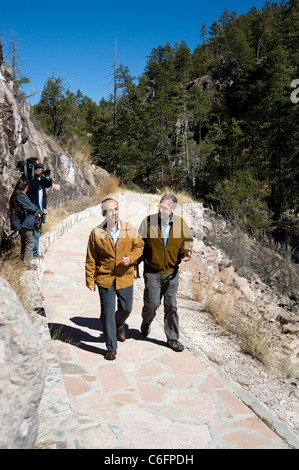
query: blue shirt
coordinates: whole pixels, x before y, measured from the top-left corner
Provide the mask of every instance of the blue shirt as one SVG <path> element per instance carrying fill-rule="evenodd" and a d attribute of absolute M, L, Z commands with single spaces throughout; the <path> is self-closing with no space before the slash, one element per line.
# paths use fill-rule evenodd
<path fill-rule="evenodd" d="M 121 228 L 121 224 L 119 219 L 118 221 L 118 226 L 115 230 L 111 230 L 107 223 L 107 228 L 109 235 L 114 240 L 114 244 L 116 245 L 120 232 Z"/>
<path fill-rule="evenodd" d="M 172 215 L 168 223 L 164 224 L 162 220 L 162 233 L 164 240 L 164 244 L 166 248 L 166 246 L 168 241 L 169 235 L 173 222 L 173 217 Z"/>

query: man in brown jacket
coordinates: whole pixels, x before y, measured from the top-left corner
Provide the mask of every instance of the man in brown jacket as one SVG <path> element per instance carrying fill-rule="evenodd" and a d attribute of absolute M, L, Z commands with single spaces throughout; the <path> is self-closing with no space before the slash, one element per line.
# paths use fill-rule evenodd
<path fill-rule="evenodd" d="M 119 219 L 119 212 L 117 200 L 112 199 L 105 199 L 102 203 L 102 213 L 105 218 L 104 222 L 92 230 L 89 237 L 86 259 L 86 285 L 93 292 L 98 285 L 101 307 L 101 317 L 107 349 L 104 359 L 111 360 L 116 359 L 117 340 L 123 342 L 126 338 L 124 326 L 126 320 L 131 313 L 133 302 L 134 265 L 142 253 L 144 244 L 138 232 L 132 225 Z M 118 307 L 115 313 L 115 302 L 117 296 L 118 302 Z"/>
<path fill-rule="evenodd" d="M 168 346 L 175 351 L 179 352 L 184 350 L 184 346 L 179 341 L 179 323 L 176 299 L 179 282 L 179 265 L 181 260 L 188 261 L 191 259 L 191 251 L 193 243 L 193 238 L 189 228 L 182 218 L 173 214 L 178 201 L 175 196 L 171 194 L 167 194 L 161 198 L 158 213 L 146 217 L 141 224 L 139 232 L 145 244 L 142 259 L 144 263 L 144 279 L 145 283 L 144 296 L 144 304 L 142 312 L 142 318 L 141 331 L 146 337 L 150 332 L 150 326 L 155 316 L 163 296 L 164 298 L 164 329 L 166 336 Z"/>

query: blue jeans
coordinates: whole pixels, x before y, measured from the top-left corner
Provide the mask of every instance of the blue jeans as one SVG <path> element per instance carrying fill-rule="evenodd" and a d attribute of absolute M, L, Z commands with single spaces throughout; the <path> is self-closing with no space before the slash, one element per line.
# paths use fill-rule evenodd
<path fill-rule="evenodd" d="M 34 243 L 33 252 L 33 256 L 37 256 L 39 252 L 39 241 L 40 231 L 34 229 Z M 45 223 L 45 218 L 43 214 L 42 215 L 42 223 Z"/>
<path fill-rule="evenodd" d="M 39 251 L 39 238 L 40 232 L 38 230 L 34 230 L 34 243 L 33 252 L 33 256 L 37 256 Z"/>
<path fill-rule="evenodd" d="M 115 283 L 113 283 L 112 287 L 109 289 L 98 286 L 101 306 L 101 319 L 103 326 L 106 345 L 108 351 L 115 350 L 117 349 L 117 329 L 124 327 L 126 319 L 128 318 L 132 310 L 133 302 L 133 285 L 123 289 L 115 290 Z M 115 311 L 116 299 L 118 300 L 117 311 Z"/>

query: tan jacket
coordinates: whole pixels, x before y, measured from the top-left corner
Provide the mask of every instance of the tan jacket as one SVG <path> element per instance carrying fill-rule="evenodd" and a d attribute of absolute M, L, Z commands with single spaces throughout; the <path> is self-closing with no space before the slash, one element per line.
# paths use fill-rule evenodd
<path fill-rule="evenodd" d="M 93 229 L 90 234 L 87 248 L 86 263 L 86 285 L 91 286 L 98 285 L 98 286 L 110 289 L 115 279 L 117 290 L 131 286 L 134 282 L 134 265 L 142 254 L 143 250 L 144 244 L 137 230 L 129 223 L 121 221 L 121 230 L 115 247 L 114 241 L 110 236 L 107 229 L 107 224 L 105 221 Z M 120 264 L 123 257 L 129 257 L 131 261 L 131 266 L 124 266 Z"/>
<path fill-rule="evenodd" d="M 173 215 L 173 222 L 166 247 L 165 247 L 161 229 L 161 221 L 158 214 L 152 214 L 144 219 L 139 229 L 139 232 L 145 244 L 142 259 L 144 262 L 144 268 L 145 272 L 152 272 L 162 274 L 170 273 L 177 269 L 180 263 L 185 250 L 192 249 L 193 243 L 193 238 L 190 229 L 181 217 Z"/>

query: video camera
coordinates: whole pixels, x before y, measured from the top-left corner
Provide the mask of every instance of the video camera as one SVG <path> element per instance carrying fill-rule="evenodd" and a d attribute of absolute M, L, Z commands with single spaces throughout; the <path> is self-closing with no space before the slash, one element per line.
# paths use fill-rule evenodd
<path fill-rule="evenodd" d="M 44 169 L 44 164 L 42 163 L 35 163 L 35 170 L 41 168 L 43 169 L 42 173 L 45 177 L 50 176 L 50 174 L 51 170 L 49 169 Z"/>
<path fill-rule="evenodd" d="M 42 174 L 46 177 L 50 176 L 50 174 L 51 170 L 49 169 L 45 169 L 47 170 L 43 170 Z"/>
<path fill-rule="evenodd" d="M 38 168 L 42 168 L 43 169 L 42 174 L 46 177 L 50 176 L 50 174 L 51 170 L 47 169 L 44 170 L 44 164 L 42 163 L 37 163 L 34 159 L 30 159 L 30 158 L 25 161 L 17 161 L 16 164 L 16 169 L 23 172 L 24 175 L 28 181 L 29 181 L 33 180 L 35 176 L 35 172 Z"/>

